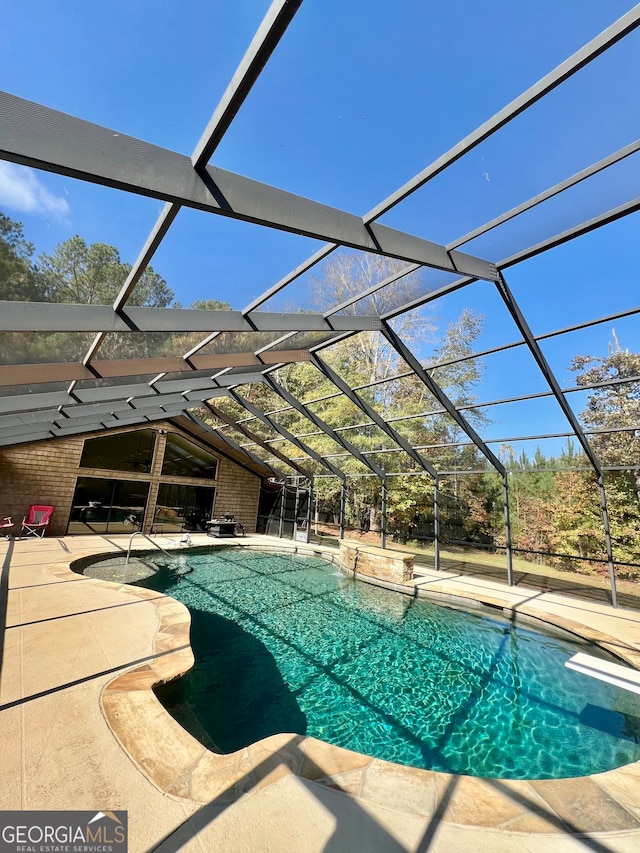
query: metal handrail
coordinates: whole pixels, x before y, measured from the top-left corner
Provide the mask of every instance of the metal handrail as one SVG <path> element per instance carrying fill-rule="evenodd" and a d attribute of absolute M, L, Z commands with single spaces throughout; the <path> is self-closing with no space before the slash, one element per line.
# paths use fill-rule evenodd
<path fill-rule="evenodd" d="M 130 557 L 133 538 L 137 535 L 141 535 L 161 551 L 167 556 L 173 559 L 176 557 L 167 551 L 161 546 L 147 535 L 140 531 L 134 531 L 130 536 L 126 560 L 124 565 L 128 565 Z"/>

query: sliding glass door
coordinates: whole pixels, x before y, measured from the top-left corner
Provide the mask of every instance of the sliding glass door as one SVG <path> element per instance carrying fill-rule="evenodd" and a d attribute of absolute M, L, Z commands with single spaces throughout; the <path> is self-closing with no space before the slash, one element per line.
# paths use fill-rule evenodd
<path fill-rule="evenodd" d="M 215 493 L 215 489 L 211 487 L 206 487 L 160 483 L 159 487 L 153 526 L 163 532 L 200 531 L 206 531 L 206 522 L 211 519 Z"/>
<path fill-rule="evenodd" d="M 68 529 L 68 534 L 93 533 L 130 533 L 141 528 L 147 503 L 149 483 L 142 481 L 115 480 L 87 477 L 78 477 Z"/>

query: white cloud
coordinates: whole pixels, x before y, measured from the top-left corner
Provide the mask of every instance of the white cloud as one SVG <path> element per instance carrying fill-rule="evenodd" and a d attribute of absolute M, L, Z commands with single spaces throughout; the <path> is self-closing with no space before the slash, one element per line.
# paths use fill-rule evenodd
<path fill-rule="evenodd" d="M 32 169 L 4 161 L 0 161 L 0 206 L 5 206 L 10 209 L 25 212 L 46 213 L 54 216 L 59 219 L 63 219 L 69 214 L 69 205 L 65 199 L 50 192 L 41 181 L 36 172 Z"/>

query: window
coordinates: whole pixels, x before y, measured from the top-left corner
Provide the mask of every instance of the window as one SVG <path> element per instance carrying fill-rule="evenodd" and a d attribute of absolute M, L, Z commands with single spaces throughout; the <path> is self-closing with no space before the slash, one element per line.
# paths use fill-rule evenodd
<path fill-rule="evenodd" d="M 166 476 L 177 476 L 194 477 L 206 479 L 215 479 L 217 474 L 217 460 L 215 456 L 175 433 L 168 433 L 162 470 L 162 474 Z"/>
<path fill-rule="evenodd" d="M 91 533 L 129 533 L 141 529 L 147 502 L 149 487 L 149 482 L 104 479 L 87 477 L 78 477 L 68 529 L 68 534 Z"/>
<path fill-rule="evenodd" d="M 146 429 L 110 436 L 87 439 L 84 445 L 80 466 L 84 467 L 123 471 L 134 471 L 140 473 L 150 473 L 152 464 L 156 434 L 154 430 Z"/>
<path fill-rule="evenodd" d="M 215 488 L 161 483 L 159 488 L 154 520 L 154 526 L 162 526 L 163 532 L 198 531 L 206 531 L 206 522 L 211 519 L 215 494 Z"/>

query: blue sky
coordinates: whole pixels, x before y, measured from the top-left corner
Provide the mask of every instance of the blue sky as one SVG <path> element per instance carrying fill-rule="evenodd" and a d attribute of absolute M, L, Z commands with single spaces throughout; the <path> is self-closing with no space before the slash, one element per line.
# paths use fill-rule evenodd
<path fill-rule="evenodd" d="M 214 157 L 216 165 L 362 215 L 634 5 L 620 0 L 541 0 L 533 5 L 504 0 L 405 1 L 385 4 L 362 0 L 306 0 Z M 0 70 L 3 90 L 190 155 L 269 4 L 264 0 L 192 3 L 105 0 L 100 2 L 27 0 L 4 4 L 0 13 Z M 636 138 L 640 115 L 640 36 L 633 34 L 569 82 L 382 219 L 387 224 L 445 243 Z M 186 306 L 195 299 L 218 298 L 240 309 L 319 248 L 317 242 L 184 209 L 152 263 Z M 506 276 L 537 334 L 638 304 L 638 216 L 634 216 L 510 270 Z M 134 261 L 161 207 L 158 202 L 0 163 L 0 210 L 24 223 L 26 235 L 43 252 L 75 234 L 116 245 L 125 261 Z M 493 260 L 637 195 L 638 154 L 592 186 L 529 216 L 525 223 L 478 241 L 468 250 Z M 466 305 L 486 315 L 480 348 L 516 340 L 517 334 L 489 284 L 481 283 L 441 301 L 433 312 L 443 326 Z M 526 358 L 506 369 L 486 370 L 480 397 L 490 399 L 542 389 L 542 382 Z M 612 327 L 544 347 L 563 385 L 572 382 L 567 367 L 574 352 L 605 354 Z M 566 428 L 563 419 L 540 407 L 538 415 L 526 413 L 527 430 L 544 433 Z M 637 349 L 638 325 L 628 320 L 616 328 L 623 346 Z M 504 411 L 490 432 L 512 434 L 518 415 Z"/>

